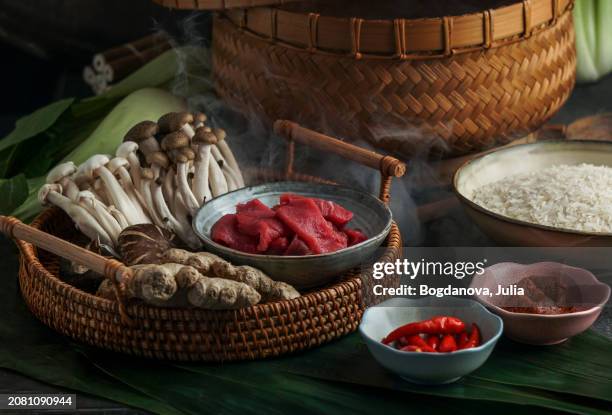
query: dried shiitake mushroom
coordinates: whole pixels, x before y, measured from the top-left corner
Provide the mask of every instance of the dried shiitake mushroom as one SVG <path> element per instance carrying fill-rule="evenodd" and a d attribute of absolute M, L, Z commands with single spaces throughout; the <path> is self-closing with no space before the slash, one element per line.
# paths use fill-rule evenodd
<path fill-rule="evenodd" d="M 176 246 L 175 243 L 176 235 L 168 230 L 159 227 L 153 224 L 140 224 L 127 227 L 120 234 L 118 240 L 118 246 L 119 252 L 124 263 L 129 266 L 144 264 L 162 264 L 163 260 L 162 256 L 167 250 Z"/>

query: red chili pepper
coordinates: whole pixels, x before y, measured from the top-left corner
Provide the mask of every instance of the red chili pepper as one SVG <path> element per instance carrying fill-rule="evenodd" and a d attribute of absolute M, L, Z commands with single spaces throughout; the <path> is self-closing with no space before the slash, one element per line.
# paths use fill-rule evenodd
<path fill-rule="evenodd" d="M 400 350 L 400 351 L 413 352 L 422 352 L 423 350 L 417 346 L 415 345 L 407 345 L 409 346 L 402 347 Z"/>
<path fill-rule="evenodd" d="M 466 345 L 469 340 L 469 336 L 468 336 L 467 332 L 464 331 L 460 333 L 457 341 L 457 345 L 459 349 L 461 349 Z"/>
<path fill-rule="evenodd" d="M 474 322 L 472 326 L 468 341 L 461 347 L 459 348 L 463 349 L 467 349 L 477 347 L 479 346 L 481 342 L 481 338 L 480 331 L 478 327 Z"/>
<path fill-rule="evenodd" d="M 457 346 L 454 335 L 448 334 L 442 338 L 440 345 L 438 349 L 439 352 L 444 353 L 453 352 L 457 350 Z"/>
<path fill-rule="evenodd" d="M 396 343 L 398 349 L 402 347 L 406 346 L 409 344 L 406 337 L 402 337 L 398 339 Z"/>
<path fill-rule="evenodd" d="M 401 337 L 405 337 L 420 334 L 437 334 L 441 335 L 448 334 L 458 334 L 465 330 L 465 323 L 458 318 L 446 316 L 438 316 L 428 320 L 406 324 L 394 330 L 383 339 L 382 342 L 387 345 L 397 340 Z"/>
<path fill-rule="evenodd" d="M 436 351 L 438 350 L 440 342 L 440 337 L 437 335 L 429 335 L 427 339 L 427 344 Z"/>
<path fill-rule="evenodd" d="M 437 351 L 432 348 L 432 347 L 428 345 L 426 341 L 421 337 L 419 335 L 415 335 L 407 338 L 408 345 L 413 345 L 418 347 L 424 352 L 428 352 L 433 353 Z"/>

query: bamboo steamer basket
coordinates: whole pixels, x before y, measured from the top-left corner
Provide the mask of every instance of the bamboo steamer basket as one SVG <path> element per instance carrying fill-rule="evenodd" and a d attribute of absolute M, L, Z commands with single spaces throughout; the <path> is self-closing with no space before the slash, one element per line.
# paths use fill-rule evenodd
<path fill-rule="evenodd" d="M 117 352 L 154 359 L 182 361 L 206 361 L 215 362 L 262 359 L 309 349 L 326 343 L 355 331 L 365 308 L 386 298 L 373 296 L 371 270 L 367 266 L 345 273 L 330 285 L 307 292 L 297 299 L 261 304 L 238 310 L 208 310 L 189 308 L 162 308 L 126 302 L 123 293 L 123 285 L 117 282 L 117 277 L 128 278 L 132 271 L 117 261 L 107 259 L 66 243 L 79 237 L 72 221 L 58 207 L 44 210 L 32 223 L 33 229 L 13 218 L 0 217 L 0 231 L 14 238 L 20 250 L 19 282 L 22 295 L 30 311 L 46 325 L 61 333 L 86 344 Z M 291 180 L 331 183 L 328 179 L 293 172 L 294 142 L 301 142 L 329 153 L 335 153 L 379 170 L 381 175 L 380 198 L 389 202 L 391 179 L 405 174 L 405 165 L 395 158 L 374 153 L 300 127 L 292 123 L 281 123 L 278 132 L 289 139 L 287 165 L 285 172 L 257 171 L 260 181 Z M 78 262 L 86 260 L 91 269 L 104 275 L 112 280 L 119 301 L 113 301 L 94 296 L 65 283 L 59 278 L 60 258 L 51 251 Z M 402 243 L 399 229 L 394 222 L 377 261 L 394 261 L 400 257 Z M 391 276 L 376 282 L 386 287 L 399 286 L 399 277 Z M 37 230 L 60 237 L 56 240 L 46 234 L 40 235 Z M 36 242 L 40 249 L 29 242 Z"/>
<path fill-rule="evenodd" d="M 213 32 L 213 71 L 217 93 L 229 102 L 268 119 L 287 118 L 325 132 L 355 140 L 365 138 L 375 146 L 405 157 L 424 153 L 454 157 L 505 144 L 536 129 L 551 117 L 567 99 L 574 86 L 576 62 L 572 14 L 573 0 L 527 0 L 470 14 L 416 19 L 397 18 L 375 19 L 324 14 L 325 9 L 301 4 L 227 10 L 215 17 Z M 375 12 L 378 7 L 366 6 Z"/>
<path fill-rule="evenodd" d="M 268 5 L 278 5 L 301 0 L 153 0 L 153 2 L 161 6 L 174 9 L 191 10 L 223 10 L 235 8 L 244 8 Z"/>

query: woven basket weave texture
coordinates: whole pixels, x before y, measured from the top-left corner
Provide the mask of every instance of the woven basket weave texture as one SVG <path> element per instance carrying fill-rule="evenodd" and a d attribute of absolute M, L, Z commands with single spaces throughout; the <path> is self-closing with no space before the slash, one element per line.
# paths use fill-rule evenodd
<path fill-rule="evenodd" d="M 239 310 L 217 311 L 194 309 L 169 309 L 137 304 L 128 305 L 127 311 L 134 325 L 127 325 L 120 317 L 118 303 L 91 295 L 59 280 L 60 259 L 23 241 L 17 241 L 21 252 L 19 278 L 22 295 L 30 311 L 44 323 L 61 333 L 84 343 L 109 350 L 153 359 L 187 361 L 209 361 L 213 362 L 262 359 L 308 349 L 339 338 L 356 330 L 365 307 L 383 299 L 368 297 L 373 280 L 365 274 L 351 272 L 339 278 L 335 284 L 306 293 L 297 299 L 259 305 Z M 77 236 L 72 221 L 60 209 L 52 208 L 43 212 L 32 224 L 36 228 L 68 240 L 74 240 Z M 397 227 L 394 223 L 380 261 L 393 261 L 401 255 L 401 237 Z M 381 282 L 385 286 L 397 286 L 398 278 L 386 278 Z M 292 179 L 303 180 L 308 176 L 296 174 Z M 312 181 L 328 182 L 311 177 Z"/>
<path fill-rule="evenodd" d="M 575 81 L 575 50 L 571 3 L 556 19 L 535 29 L 530 34 L 495 45 L 445 56 L 387 57 L 332 53 L 277 42 L 251 30 L 239 27 L 234 16 L 218 16 L 214 22 L 213 45 L 213 69 L 218 93 L 234 104 L 271 119 L 287 118 L 329 134 L 356 140 L 366 138 L 374 145 L 407 157 L 426 149 L 453 157 L 504 144 L 537 128 L 554 115 L 572 91 Z"/>

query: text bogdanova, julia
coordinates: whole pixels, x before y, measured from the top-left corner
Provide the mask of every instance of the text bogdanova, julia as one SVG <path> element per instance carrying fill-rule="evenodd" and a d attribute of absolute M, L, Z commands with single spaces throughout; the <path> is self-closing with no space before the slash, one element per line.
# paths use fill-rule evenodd
<path fill-rule="evenodd" d="M 397 287 L 385 287 L 381 285 L 373 285 L 373 293 L 378 296 L 435 296 L 440 298 L 447 296 L 487 296 L 491 297 L 500 295 L 505 296 L 522 296 L 525 294 L 524 289 L 515 285 L 498 285 L 494 291 L 488 288 L 476 287 L 455 287 L 451 285 L 444 287 L 431 287 L 425 284 L 415 285 L 409 285 L 403 284 Z"/>

